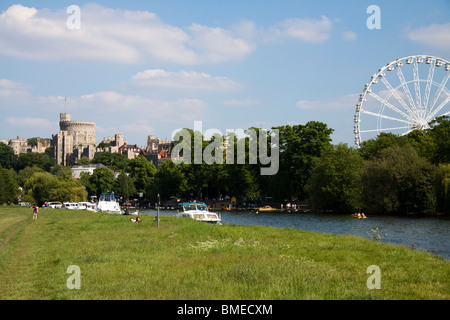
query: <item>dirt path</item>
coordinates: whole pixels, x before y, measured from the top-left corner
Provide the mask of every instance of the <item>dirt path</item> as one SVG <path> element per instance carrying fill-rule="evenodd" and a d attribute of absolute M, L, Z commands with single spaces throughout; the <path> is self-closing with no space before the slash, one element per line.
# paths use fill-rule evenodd
<path fill-rule="evenodd" d="M 16 227 L 6 238 L 2 244 L 0 246 L 0 250 L 2 250 L 8 243 L 15 234 L 26 225 L 26 218 L 24 218 L 18 222 L 14 224 Z M 2 230 L 6 229 L 6 227 L 2 229 Z M 7 227 L 9 227 L 8 225 Z"/>

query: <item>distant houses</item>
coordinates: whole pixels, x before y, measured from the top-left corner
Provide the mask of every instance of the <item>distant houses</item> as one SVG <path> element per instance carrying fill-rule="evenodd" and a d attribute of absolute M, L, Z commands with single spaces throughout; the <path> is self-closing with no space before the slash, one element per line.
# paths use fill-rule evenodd
<path fill-rule="evenodd" d="M 99 163 L 99 164 L 76 165 L 73 165 L 71 169 L 72 169 L 72 174 L 73 178 L 78 179 L 81 177 L 81 173 L 87 173 L 91 175 L 92 175 L 95 169 L 101 168 L 105 168 L 105 166 L 104 165 Z"/>

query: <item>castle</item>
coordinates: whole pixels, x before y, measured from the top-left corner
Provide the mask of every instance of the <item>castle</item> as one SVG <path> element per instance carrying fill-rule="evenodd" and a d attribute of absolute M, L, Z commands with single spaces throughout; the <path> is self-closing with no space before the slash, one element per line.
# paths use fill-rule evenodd
<path fill-rule="evenodd" d="M 95 122 L 85 121 L 75 121 L 71 120 L 71 113 L 60 113 L 60 123 L 59 121 L 60 130 L 58 134 L 52 135 L 52 140 L 51 144 L 53 151 L 53 155 L 58 164 L 66 166 L 75 162 L 82 157 L 86 157 L 90 159 L 94 159 L 96 148 L 96 141 L 95 130 L 96 126 Z"/>
<path fill-rule="evenodd" d="M 71 120 L 71 113 L 60 113 L 59 133 L 53 134 L 51 139 L 34 138 L 32 139 L 25 139 L 19 136 L 17 139 L 1 140 L 0 141 L 12 147 L 15 155 L 17 156 L 21 153 L 33 152 L 46 153 L 51 157 L 56 159 L 57 164 L 65 166 L 72 165 L 83 157 L 89 158 L 91 160 L 98 154 L 105 152 L 116 153 L 120 153 L 126 155 L 128 159 L 132 159 L 138 156 L 144 156 L 158 168 L 161 162 L 170 158 L 170 140 L 156 138 L 152 135 L 148 135 L 147 146 L 142 148 L 135 145 L 128 145 L 122 134 L 115 134 L 114 136 L 103 138 L 102 143 L 96 143 L 96 123 L 91 121 L 85 121 Z"/>

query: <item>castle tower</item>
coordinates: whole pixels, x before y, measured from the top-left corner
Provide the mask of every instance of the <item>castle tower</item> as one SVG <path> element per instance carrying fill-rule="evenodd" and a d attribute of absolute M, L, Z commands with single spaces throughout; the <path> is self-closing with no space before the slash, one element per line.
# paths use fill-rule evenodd
<path fill-rule="evenodd" d="M 60 122 L 72 121 L 71 120 L 71 114 L 69 113 L 60 113 Z"/>
<path fill-rule="evenodd" d="M 67 165 L 77 160 L 74 158 L 79 158 L 84 154 L 88 155 L 90 159 L 93 159 L 96 141 L 95 133 L 96 123 L 88 121 L 75 121 L 71 120 L 71 113 L 60 113 L 60 130 L 59 134 L 53 136 L 53 140 L 52 145 L 54 149 L 54 154 L 58 164 Z"/>
<path fill-rule="evenodd" d="M 60 113 L 60 131 L 67 131 L 67 135 L 68 134 L 73 136 L 73 147 L 85 147 L 89 145 L 95 145 L 96 142 L 95 137 L 95 129 L 96 125 L 95 122 L 85 121 L 71 121 L 71 113 Z"/>

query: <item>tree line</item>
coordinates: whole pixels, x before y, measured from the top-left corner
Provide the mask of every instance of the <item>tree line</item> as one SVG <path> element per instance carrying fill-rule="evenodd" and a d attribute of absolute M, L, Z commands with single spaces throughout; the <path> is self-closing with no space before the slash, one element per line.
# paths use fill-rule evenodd
<path fill-rule="evenodd" d="M 77 180 L 73 179 L 70 167 L 57 166 L 54 160 L 43 154 L 27 153 L 15 157 L 10 147 L 0 143 L 0 203 L 16 203 L 19 195 L 25 201 L 41 204 L 46 201 L 79 201 L 110 191 L 126 200 L 142 196 L 141 200 L 154 203 L 158 193 L 164 201 L 173 198 L 205 200 L 222 199 L 227 196 L 237 198 L 238 203 L 260 203 L 265 200 L 279 205 L 287 202 L 304 201 L 315 209 L 349 213 L 362 210 L 367 214 L 425 214 L 430 215 L 449 214 L 450 209 L 450 117 L 444 116 L 431 121 L 429 129 L 412 131 L 408 135 L 400 136 L 389 133 L 381 133 L 376 138 L 362 142 L 361 147 L 356 148 L 343 144 L 332 144 L 332 129 L 322 122 L 312 121 L 305 124 L 280 126 L 264 132 L 269 151 L 274 130 L 278 131 L 279 169 L 275 175 L 260 175 L 262 163 L 249 161 L 251 156 L 249 151 L 253 136 L 238 137 L 234 134 L 228 134 L 225 140 L 232 143 L 236 156 L 240 141 L 245 147 L 245 161 L 228 163 L 184 163 L 176 164 L 170 160 L 163 161 L 158 169 L 143 156 L 131 160 L 119 153 L 101 153 L 91 160 L 83 157 L 77 164 L 101 163 L 107 167 L 95 169 L 92 175 L 84 174 Z M 202 152 L 219 137 L 213 136 L 207 139 L 201 135 Z M 225 148 L 211 150 L 213 157 L 218 152 L 228 152 Z M 250 128 L 252 132 L 258 132 L 257 140 L 261 136 L 261 129 Z M 189 130 L 192 136 L 202 133 Z M 115 180 L 113 171 L 119 173 Z"/>

